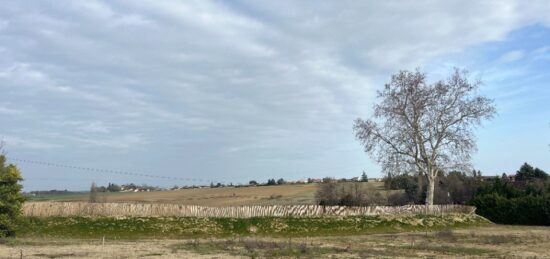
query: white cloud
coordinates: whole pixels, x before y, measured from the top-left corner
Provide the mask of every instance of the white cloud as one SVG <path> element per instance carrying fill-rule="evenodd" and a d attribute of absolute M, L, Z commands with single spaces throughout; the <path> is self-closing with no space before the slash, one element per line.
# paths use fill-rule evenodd
<path fill-rule="evenodd" d="M 0 106 L 0 114 L 9 115 L 16 115 L 21 113 L 21 111 L 8 107 L 1 105 Z"/>
<path fill-rule="evenodd" d="M 517 61 L 521 59 L 525 56 L 525 52 L 522 50 L 515 50 L 504 53 L 502 56 L 501 55 L 498 59 L 499 62 L 507 63 Z"/>
<path fill-rule="evenodd" d="M 5 145 L 5 149 L 9 152 L 13 149 L 42 150 L 48 150 L 61 147 L 59 145 L 52 143 L 47 142 L 40 139 L 32 138 L 22 138 L 17 136 L 5 135 L 1 135 L 0 140 L 4 141 Z"/>
<path fill-rule="evenodd" d="M 319 156 L 336 145 L 347 145 L 354 140 L 350 125 L 355 117 L 368 115 L 375 92 L 395 70 L 426 66 L 433 60 L 483 43 L 504 40 L 511 31 L 533 24 L 549 25 L 550 5 L 545 1 L 532 1 L 528 4 L 518 1 L 423 1 L 418 2 L 388 1 L 245 1 L 241 2 L 193 1 L 182 2 L 156 0 L 152 1 L 46 1 L 31 4 L 21 1 L 12 2 L 0 10 L 0 92 L 0 103 L 17 102 L 17 108 L 0 105 L 0 113 L 6 114 L 15 109 L 26 115 L 15 121 L 0 120 L 11 135 L 19 137 L 22 149 L 30 145 L 22 139 L 43 136 L 48 142 L 71 148 L 79 146 L 133 151 L 146 146 L 164 155 L 187 154 L 190 161 L 197 161 L 212 154 L 250 154 L 239 161 L 275 156 L 286 158 L 300 153 Z M 502 58 L 508 61 L 518 60 L 524 53 L 516 52 Z M 224 162 L 239 164 L 233 160 Z"/>

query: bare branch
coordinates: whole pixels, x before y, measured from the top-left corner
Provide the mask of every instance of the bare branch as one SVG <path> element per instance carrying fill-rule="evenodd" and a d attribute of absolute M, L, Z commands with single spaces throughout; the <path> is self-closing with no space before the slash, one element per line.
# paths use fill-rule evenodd
<path fill-rule="evenodd" d="M 431 84 L 427 84 L 425 74 L 418 71 L 401 71 L 397 74 L 392 76 L 391 82 L 385 85 L 384 89 L 377 93 L 382 102 L 374 106 L 374 117 L 370 120 L 356 119 L 354 126 L 357 138 L 364 146 L 366 151 L 381 165 L 387 174 L 395 172 L 416 171 L 425 175 L 430 179 L 434 179 L 438 171 L 462 168 L 467 165 L 472 153 L 476 148 L 474 139 L 473 130 L 480 125 L 482 120 L 492 118 L 496 112 L 491 99 L 475 94 L 481 82 L 477 81 L 472 83 L 468 81 L 467 72 L 456 69 L 448 79 Z"/>

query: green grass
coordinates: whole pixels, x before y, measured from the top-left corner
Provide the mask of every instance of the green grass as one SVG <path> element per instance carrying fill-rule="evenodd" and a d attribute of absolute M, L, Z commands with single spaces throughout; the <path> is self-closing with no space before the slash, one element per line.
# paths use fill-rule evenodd
<path fill-rule="evenodd" d="M 43 194 L 36 196 L 27 196 L 28 201 L 87 201 L 89 198 L 90 192 L 86 191 L 76 191 L 74 192 L 61 193 L 53 194 Z M 110 196 L 113 197 L 118 195 L 127 194 L 124 192 L 98 192 L 97 197 L 98 201 L 102 201 L 104 199 L 108 200 Z"/>
<path fill-rule="evenodd" d="M 89 192 L 66 192 L 68 193 L 47 194 L 43 194 L 35 196 L 27 196 L 28 200 L 31 201 L 47 201 L 66 200 L 70 200 L 74 199 L 77 200 L 85 198 L 89 196 Z"/>
<path fill-rule="evenodd" d="M 123 218 L 104 217 L 100 218 L 74 217 L 24 218 L 18 225 L 17 234 L 21 237 L 73 238 L 81 239 L 106 237 L 110 239 L 144 239 L 216 237 L 250 236 L 293 237 L 354 235 L 376 233 L 386 233 L 408 231 L 435 231 L 444 229 L 486 225 L 491 224 L 485 219 L 475 215 L 452 215 L 436 216 L 416 215 L 414 216 L 388 217 L 374 216 L 334 218 L 273 218 L 269 217 L 241 219 L 233 218 L 199 218 L 185 217 L 177 218 L 173 217 L 165 218 L 141 218 L 135 217 Z"/>

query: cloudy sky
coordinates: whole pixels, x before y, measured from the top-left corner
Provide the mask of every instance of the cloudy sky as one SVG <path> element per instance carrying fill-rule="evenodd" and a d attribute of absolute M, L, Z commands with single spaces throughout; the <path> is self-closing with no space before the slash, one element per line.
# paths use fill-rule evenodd
<path fill-rule="evenodd" d="M 93 180 L 99 184 L 135 182 L 165 186 L 188 184 L 208 184 L 210 180 L 235 183 L 274 178 L 296 179 L 327 176 L 344 177 L 358 176 L 364 169 L 371 177 L 380 176 L 379 169 L 363 152 L 352 131 L 353 119 L 370 116 L 376 93 L 397 70 L 420 68 L 427 72 L 431 81 L 442 79 L 455 67 L 469 69 L 472 77 L 484 80 L 480 92 L 494 99 L 500 114 L 477 131 L 478 150 L 472 163 L 487 175 L 514 172 L 525 161 L 550 172 L 550 1 L 530 1 L 526 6 L 520 1 L 432 1 L 134 1 L 52 1 L 2 1 L 0 13 L 0 135 L 10 158 L 196 179 L 201 181 L 180 181 L 110 174 L 18 162 L 25 178 L 25 189 L 86 189 Z"/>

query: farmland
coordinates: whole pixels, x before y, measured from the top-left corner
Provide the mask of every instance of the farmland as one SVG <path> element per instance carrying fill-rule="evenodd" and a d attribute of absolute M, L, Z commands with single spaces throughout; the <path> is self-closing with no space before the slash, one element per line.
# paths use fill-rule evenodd
<path fill-rule="evenodd" d="M 212 188 L 201 188 L 172 190 L 149 192 L 131 192 L 99 193 L 98 198 L 100 202 L 124 202 L 147 203 L 172 203 L 186 205 L 219 206 L 262 205 L 308 204 L 315 204 L 315 192 L 318 188 L 318 184 L 294 184 L 292 185 L 262 186 L 234 188 L 236 187 Z M 58 195 L 48 195 L 40 197 L 35 197 L 30 200 L 37 201 L 88 201 L 88 192 L 75 193 Z M 383 183 L 379 182 L 360 183 L 362 187 L 370 190 L 384 192 L 383 187 Z"/>
<path fill-rule="evenodd" d="M 226 218 L 212 217 L 75 216 L 25 217 L 18 223 L 17 238 L 1 240 L 0 255 L 10 258 L 50 258 L 245 258 L 269 258 L 274 257 L 303 258 L 429 257 L 550 257 L 547 249 L 550 245 L 550 227 L 544 227 L 496 225 L 475 214 L 430 214 L 301 218 L 281 217 Z M 249 205 L 264 205 L 315 204 L 315 193 L 318 188 L 317 184 L 247 187 L 201 188 L 151 192 L 98 193 L 99 201 L 119 205 L 136 203 L 149 204 L 194 205 L 218 207 Z M 31 201 L 46 205 L 40 201 L 84 202 L 88 200 L 88 193 L 83 192 L 36 197 Z M 361 183 L 361 188 L 388 194 L 383 188 L 382 183 Z"/>

